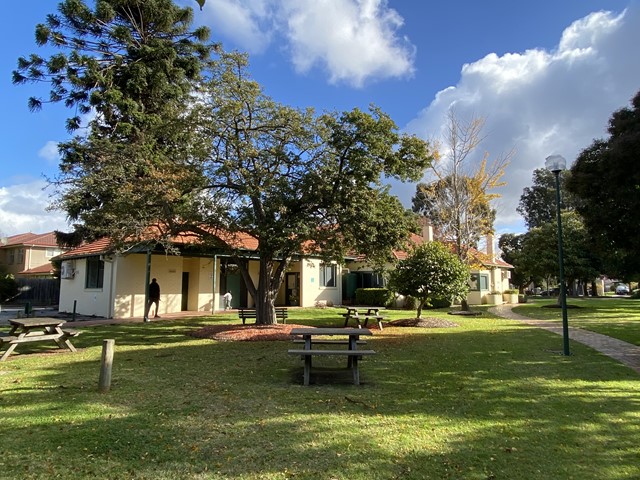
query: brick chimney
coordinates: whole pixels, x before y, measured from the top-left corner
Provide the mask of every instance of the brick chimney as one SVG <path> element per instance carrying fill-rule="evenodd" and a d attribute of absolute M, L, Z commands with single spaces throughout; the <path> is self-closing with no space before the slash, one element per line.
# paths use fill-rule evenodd
<path fill-rule="evenodd" d="M 495 239 L 493 234 L 487 234 L 486 237 L 486 251 L 487 255 L 492 259 L 490 260 L 495 260 L 495 249 L 494 242 L 495 244 Z"/>

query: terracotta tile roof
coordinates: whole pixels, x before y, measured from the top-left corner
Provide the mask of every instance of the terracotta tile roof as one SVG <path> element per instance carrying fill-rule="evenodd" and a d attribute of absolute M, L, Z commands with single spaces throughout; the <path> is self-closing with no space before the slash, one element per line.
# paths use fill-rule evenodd
<path fill-rule="evenodd" d="M 84 244 L 78 247 L 61 254 L 58 258 L 64 259 L 68 258 L 83 257 L 101 254 L 101 253 L 105 253 L 108 249 L 110 242 L 108 238 L 104 238 L 99 240 L 92 242 Z"/>
<path fill-rule="evenodd" d="M 19 272 L 22 275 L 49 274 L 53 273 L 53 269 L 52 265 L 49 263 Z"/>
<path fill-rule="evenodd" d="M 474 248 L 470 248 L 469 252 L 472 258 L 482 265 L 488 267 L 513 268 L 515 267 L 499 258 L 491 258 L 489 255 Z M 410 245 L 420 245 L 427 240 L 423 237 L 412 233 L 409 240 Z M 403 260 L 407 258 L 410 249 L 409 248 L 405 250 L 394 250 L 393 253 L 394 257 L 399 260 Z M 364 257 L 359 257 L 358 260 L 364 260 Z M 452 245 L 451 244 L 452 250 L 455 250 Z"/>
<path fill-rule="evenodd" d="M 258 240 L 254 237 L 246 233 L 242 232 L 237 232 L 233 233 L 229 232 L 222 232 L 218 231 L 216 236 L 222 241 L 232 248 L 250 251 L 254 251 L 258 249 Z"/>
<path fill-rule="evenodd" d="M 478 262 L 485 266 L 490 267 L 510 268 L 514 268 L 514 266 L 498 258 L 492 258 L 486 253 L 477 250 L 472 247 L 469 251 L 470 255 Z"/>
<path fill-rule="evenodd" d="M 6 238 L 6 243 L 0 246 L 1 247 L 17 246 L 21 245 L 28 246 L 58 247 L 55 236 L 55 232 L 48 232 L 43 234 L 25 233 L 12 236 Z"/>
<path fill-rule="evenodd" d="M 105 253 L 110 249 L 110 238 L 104 238 L 99 240 L 82 245 L 61 255 L 60 258 L 64 259 L 97 255 Z M 248 234 L 240 232 L 236 233 L 222 232 L 216 236 L 224 243 L 232 248 L 251 251 L 257 250 L 258 246 L 258 241 L 252 236 Z M 171 238 L 171 242 L 179 245 L 200 244 L 200 238 L 195 234 L 184 233 Z"/>
<path fill-rule="evenodd" d="M 409 247 L 420 245 L 426 241 L 422 236 L 412 233 L 411 234 L 409 240 Z M 392 253 L 394 257 L 398 260 L 405 260 L 408 256 L 410 248 L 403 250 L 394 250 Z"/>

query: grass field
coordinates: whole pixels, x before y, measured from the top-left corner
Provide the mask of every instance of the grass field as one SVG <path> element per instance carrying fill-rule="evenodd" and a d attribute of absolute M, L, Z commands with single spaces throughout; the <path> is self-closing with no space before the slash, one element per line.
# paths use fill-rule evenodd
<path fill-rule="evenodd" d="M 640 346 L 640 299 L 603 297 L 605 298 L 567 298 L 567 306 L 576 308 L 568 308 L 567 312 L 568 322 L 571 327 L 577 327 L 603 334 Z M 542 308 L 546 305 L 557 303 L 555 298 L 545 300 L 535 300 L 518 306 L 513 309 L 518 314 L 544 320 L 556 320 L 561 321 L 561 308 Z"/>
<path fill-rule="evenodd" d="M 562 357 L 560 336 L 486 314 L 479 317 L 452 317 L 443 312 L 424 312 L 458 322 L 457 328 L 386 328 L 367 340 L 378 354 L 361 362 L 361 386 L 352 386 L 349 373 L 315 375 L 311 387 L 302 386 L 302 363 L 287 354 L 288 342 L 219 342 L 192 338 L 187 333 L 204 325 L 239 322 L 230 315 L 194 319 L 85 328 L 75 341 L 79 352 L 23 353 L 0 364 L 0 478 L 139 479 L 324 479 L 328 480 L 417 479 L 640 479 L 640 377 L 628 368 L 580 344 L 572 344 L 572 357 Z M 106 337 L 116 340 L 112 390 L 107 394 L 98 393 L 101 345 Z M 288 323 L 319 325 L 341 324 L 338 309 L 293 309 Z M 390 312 L 392 319 L 410 316 L 407 312 Z M 321 366 L 334 367 L 339 360 L 326 359 Z"/>

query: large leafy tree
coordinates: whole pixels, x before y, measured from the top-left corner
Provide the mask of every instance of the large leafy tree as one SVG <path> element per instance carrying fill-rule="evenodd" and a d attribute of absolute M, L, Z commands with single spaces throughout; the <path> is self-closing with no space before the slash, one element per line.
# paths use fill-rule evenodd
<path fill-rule="evenodd" d="M 417 318 L 421 318 L 423 308 L 430 305 L 431 300 L 435 298 L 460 298 L 465 297 L 469 289 L 468 283 L 470 272 L 468 266 L 462 262 L 450 249 L 440 242 L 435 241 L 421 244 L 413 249 L 405 260 L 400 261 L 390 275 L 390 287 L 400 294 L 412 296 L 418 300 Z"/>
<path fill-rule="evenodd" d="M 640 90 L 632 100 L 631 108 L 624 108 L 613 113 L 610 119 L 608 128 L 609 138 L 605 140 L 596 140 L 580 154 L 571 169 L 571 178 L 567 184 L 568 190 L 582 200 L 576 209 L 584 219 L 586 227 L 594 239 L 593 245 L 607 259 L 611 273 L 630 278 L 640 274 L 640 258 L 638 251 L 637 230 L 640 223 L 640 163 L 637 158 L 640 147 Z"/>
<path fill-rule="evenodd" d="M 537 279 L 525 267 L 524 263 L 519 260 L 523 249 L 523 244 L 526 238 L 526 234 L 516 234 L 508 233 L 500 236 L 498 243 L 499 248 L 502 252 L 502 259 L 514 266 L 511 277 L 511 282 L 515 285 L 522 291 L 525 286 Z"/>
<path fill-rule="evenodd" d="M 222 54 L 215 66 L 213 78 L 202 91 L 201 124 L 211 141 L 211 154 L 200 166 L 206 183 L 200 188 L 194 189 L 182 229 L 197 232 L 203 237 L 218 228 L 231 233 L 250 233 L 258 242 L 260 269 L 258 283 L 253 282 L 241 250 L 233 251 L 248 289 L 256 302 L 259 323 L 273 323 L 273 302 L 292 259 L 313 253 L 341 261 L 347 251 L 357 251 L 377 263 L 390 259 L 391 249 L 402 247 L 413 224 L 413 217 L 388 190 L 381 180 L 383 175 L 404 180 L 419 178 L 432 159 L 427 143 L 413 136 L 400 135 L 394 122 L 378 108 L 372 107 L 369 113 L 358 110 L 316 116 L 312 110 L 298 110 L 278 104 L 262 92 L 260 86 L 249 77 L 246 56 L 238 54 Z"/>
<path fill-rule="evenodd" d="M 575 212 L 566 212 L 562 214 L 563 236 L 563 259 L 566 279 L 570 286 L 574 280 L 579 280 L 585 284 L 593 280 L 600 272 L 600 260 L 592 254 L 589 248 L 590 237 L 579 215 Z M 557 225 L 553 223 L 546 223 L 538 227 L 533 228 L 523 236 L 520 249 L 514 259 L 516 269 L 520 269 L 535 278 L 545 278 L 548 284 L 550 279 L 559 275 L 558 253 L 557 246 Z"/>
<path fill-rule="evenodd" d="M 539 227 L 546 223 L 552 223 L 556 221 L 556 186 L 555 175 L 547 169 L 536 169 L 533 173 L 533 186 L 524 188 L 516 211 L 522 215 L 528 228 L 532 228 Z M 566 186 L 567 179 L 570 177 L 570 172 L 562 172 L 560 178 L 561 200 L 561 209 L 566 211 L 575 209 L 575 201 L 572 195 L 567 191 Z"/>
<path fill-rule="evenodd" d="M 62 157 L 59 176 L 53 181 L 59 188 L 60 197 L 56 206 L 66 210 L 71 220 L 75 221 L 82 237 L 89 239 L 109 235 L 115 242 L 140 239 L 152 224 L 159 225 L 181 202 L 185 192 L 190 191 L 200 180 L 198 168 L 193 159 L 202 156 L 200 131 L 194 127 L 190 110 L 185 109 L 192 101 L 195 86 L 202 80 L 215 45 L 206 43 L 209 33 L 206 28 L 191 29 L 192 9 L 178 7 L 169 0 L 97 0 L 92 10 L 84 0 L 65 0 L 58 5 L 58 13 L 48 15 L 45 23 L 36 26 L 37 45 L 51 47 L 59 51 L 47 58 L 34 54 L 19 59 L 13 79 L 15 83 L 46 82 L 51 86 L 49 99 L 31 98 L 28 106 L 35 111 L 48 102 L 61 102 L 74 111 L 66 126 L 76 137 L 58 146 Z M 85 127 L 82 120 L 83 115 L 90 119 Z"/>
<path fill-rule="evenodd" d="M 490 162 L 486 153 L 478 164 L 473 165 L 473 155 L 479 147 L 483 139 L 484 118 L 473 117 L 467 122 L 456 116 L 454 111 L 450 110 L 447 117 L 445 145 L 446 156 L 434 164 L 432 169 L 436 179 L 430 183 L 418 183 L 413 201 L 413 211 L 426 215 L 437 231 L 440 239 L 454 245 L 456 253 L 463 262 L 470 262 L 469 250 L 475 248 L 482 236 L 493 232 L 493 223 L 495 219 L 495 211 L 491 205 L 491 201 L 500 196 L 494 190 L 503 185 L 502 178 L 513 152 L 499 156 Z M 462 304 L 463 309 L 468 309 L 467 301 L 463 299 Z"/>

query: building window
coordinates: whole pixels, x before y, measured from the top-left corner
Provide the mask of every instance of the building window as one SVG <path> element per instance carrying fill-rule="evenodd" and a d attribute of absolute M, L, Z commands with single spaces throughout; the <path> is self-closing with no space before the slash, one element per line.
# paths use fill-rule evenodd
<path fill-rule="evenodd" d="M 19 266 L 20 265 L 24 264 L 24 248 L 23 250 L 22 248 L 17 250 L 17 258 L 16 262 Z"/>
<path fill-rule="evenodd" d="M 320 286 L 327 287 L 336 287 L 337 271 L 337 266 L 334 264 L 320 264 Z"/>
<path fill-rule="evenodd" d="M 10 249 L 8 252 L 8 263 L 9 265 L 13 265 L 15 261 L 15 251 L 14 249 Z"/>
<path fill-rule="evenodd" d="M 60 254 L 62 251 L 56 248 L 46 248 L 46 252 L 45 254 L 47 258 L 51 258 L 55 256 Z"/>
<path fill-rule="evenodd" d="M 101 260 L 100 257 L 94 256 L 96 257 L 88 257 L 86 261 L 86 271 L 85 288 L 90 289 L 97 289 L 103 287 L 104 267 L 104 261 Z"/>
<path fill-rule="evenodd" d="M 489 276 L 486 274 L 472 274 L 469 282 L 470 290 L 474 291 L 485 290 L 489 290 Z"/>
<path fill-rule="evenodd" d="M 383 288 L 385 285 L 384 277 L 381 274 L 373 272 L 360 272 L 360 278 L 358 284 L 358 288 Z"/>

